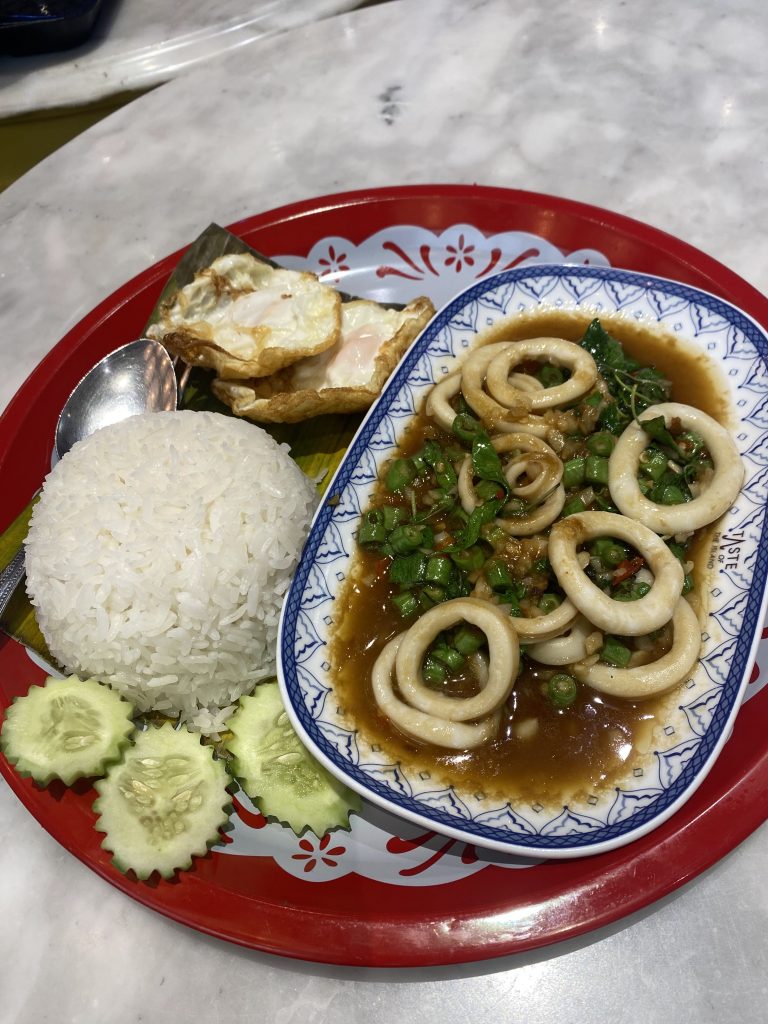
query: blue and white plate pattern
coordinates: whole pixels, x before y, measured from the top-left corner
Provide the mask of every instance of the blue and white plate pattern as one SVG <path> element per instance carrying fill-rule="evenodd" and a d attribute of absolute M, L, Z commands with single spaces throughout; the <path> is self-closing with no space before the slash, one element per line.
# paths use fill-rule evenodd
<path fill-rule="evenodd" d="M 278 653 L 280 686 L 293 724 L 309 748 L 337 776 L 374 803 L 417 824 L 484 848 L 525 856 L 561 858 L 604 852 L 639 838 L 666 820 L 695 791 L 726 741 L 747 684 L 764 617 L 768 542 L 764 525 L 768 492 L 768 336 L 749 316 L 715 296 L 676 282 L 608 267 L 544 265 L 509 270 L 471 286 L 443 308 L 414 343 L 376 405 L 370 410 L 326 494 L 335 496 L 320 506 L 283 611 Z M 565 310 L 579 308 L 598 316 L 610 313 L 659 326 L 686 339 L 719 367 L 732 410 L 732 431 L 744 459 L 746 478 L 742 493 L 720 523 L 710 554 L 711 584 L 710 613 L 698 668 L 669 703 L 667 719 L 654 733 L 652 750 L 617 788 L 588 795 L 583 801 L 556 808 L 495 800 L 442 785 L 388 758 L 342 717 L 335 700 L 328 648 L 334 626 L 335 600 L 350 570 L 360 512 L 366 508 L 381 465 L 391 456 L 409 421 L 431 387 L 481 335 L 501 320 L 543 307 Z"/>

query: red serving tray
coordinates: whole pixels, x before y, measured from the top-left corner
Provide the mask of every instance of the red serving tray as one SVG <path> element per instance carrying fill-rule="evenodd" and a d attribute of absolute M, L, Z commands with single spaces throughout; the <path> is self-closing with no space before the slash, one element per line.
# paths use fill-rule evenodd
<path fill-rule="evenodd" d="M 544 863 L 524 870 L 505 870 L 492 865 L 450 884 L 401 887 L 351 874 L 321 884 L 290 876 L 270 858 L 211 854 L 171 882 L 141 883 L 121 875 L 112 866 L 93 827 L 93 791 L 87 783 L 41 790 L 18 776 L 0 756 L 0 770 L 21 801 L 54 838 L 89 867 L 132 898 L 184 924 L 245 946 L 290 957 L 340 964 L 375 966 L 421 966 L 478 960 L 529 950 L 604 926 L 649 905 L 700 873 L 736 846 L 768 817 L 768 744 L 763 723 L 768 707 L 768 686 L 755 695 L 737 719 L 733 735 L 705 781 L 679 812 L 649 835 L 613 852 L 579 860 Z M 456 224 L 470 225 L 489 235 L 507 231 L 525 231 L 541 236 L 565 252 L 588 247 L 604 253 L 612 265 L 672 278 L 720 295 L 768 328 L 768 301 L 748 283 L 710 257 L 666 233 L 623 216 L 580 203 L 527 192 L 475 186 L 420 185 L 370 190 L 312 199 L 250 217 L 229 228 L 265 255 L 306 255 L 319 239 L 338 235 L 355 244 L 393 225 L 415 225 L 438 233 Z M 102 355 L 140 333 L 183 249 L 143 272 L 106 299 L 63 338 L 25 382 L 0 419 L 0 531 L 26 506 L 48 468 L 53 433 L 59 410 L 76 382 Z M 43 676 L 16 641 L 0 637 L 0 703 L 3 707 Z M 768 647 L 757 655 L 768 662 Z"/>

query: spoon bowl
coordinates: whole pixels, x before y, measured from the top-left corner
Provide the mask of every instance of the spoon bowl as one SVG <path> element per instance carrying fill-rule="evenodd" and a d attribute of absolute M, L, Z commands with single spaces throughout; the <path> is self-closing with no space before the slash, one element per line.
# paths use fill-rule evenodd
<path fill-rule="evenodd" d="M 156 340 L 142 338 L 124 345 L 108 354 L 85 375 L 73 390 L 63 408 L 56 427 L 52 463 L 58 461 L 78 442 L 103 427 L 141 413 L 150 412 L 173 411 L 177 405 L 178 397 L 177 382 L 174 365 L 166 349 Z M 0 616 L 3 612 L 24 575 L 24 551 L 23 546 L 0 574 Z"/>
<path fill-rule="evenodd" d="M 59 459 L 70 450 L 74 444 L 101 428 L 141 413 L 174 410 L 177 404 L 177 384 L 173 363 L 166 349 L 157 341 L 144 338 L 131 342 L 109 353 L 87 373 L 72 391 L 59 417 L 55 434 L 55 453 Z"/>

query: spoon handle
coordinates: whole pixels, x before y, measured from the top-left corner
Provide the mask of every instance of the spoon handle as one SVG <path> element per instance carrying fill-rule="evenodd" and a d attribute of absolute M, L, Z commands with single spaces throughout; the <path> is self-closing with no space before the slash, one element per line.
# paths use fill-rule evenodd
<path fill-rule="evenodd" d="M 0 574 L 0 616 L 3 614 L 14 592 L 24 577 L 25 572 L 24 549 L 22 546 L 11 561 Z"/>

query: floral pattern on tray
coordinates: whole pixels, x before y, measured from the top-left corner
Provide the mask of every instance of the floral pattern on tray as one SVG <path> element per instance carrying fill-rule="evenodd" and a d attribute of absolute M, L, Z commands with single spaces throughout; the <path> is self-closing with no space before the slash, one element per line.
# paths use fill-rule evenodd
<path fill-rule="evenodd" d="M 325 281 L 352 293 L 380 301 L 406 301 L 418 294 L 427 294 L 438 309 L 463 289 L 492 274 L 520 266 L 561 263 L 607 266 L 609 262 L 601 252 L 587 248 L 566 253 L 539 236 L 527 232 L 513 231 L 487 236 L 471 225 L 456 224 L 438 234 L 421 227 L 397 225 L 371 235 L 358 245 L 340 237 L 324 238 L 314 245 L 306 257 L 284 255 L 275 257 L 278 263 L 293 269 L 312 269 Z"/>

